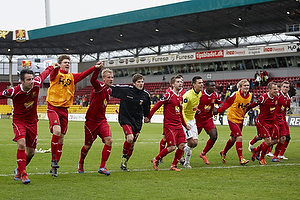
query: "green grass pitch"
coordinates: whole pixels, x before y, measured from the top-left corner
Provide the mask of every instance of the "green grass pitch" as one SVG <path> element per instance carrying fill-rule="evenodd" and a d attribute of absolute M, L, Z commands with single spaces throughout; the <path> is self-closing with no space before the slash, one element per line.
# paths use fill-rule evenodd
<path fill-rule="evenodd" d="M 97 173 L 100 163 L 100 158 L 103 145 L 99 137 L 94 143 L 85 161 L 85 174 L 77 174 L 77 165 L 80 154 L 80 150 L 84 142 L 84 122 L 69 122 L 69 127 L 65 139 L 58 177 L 54 178 L 49 174 L 51 154 L 47 153 L 37 153 L 27 168 L 28 176 L 32 183 L 24 185 L 19 181 L 14 181 L 13 171 L 16 167 L 16 153 L 17 145 L 12 140 L 14 136 L 10 119 L 0 119 L 0 128 L 1 132 L 0 143 L 0 160 L 1 164 L 0 181 L 0 199 L 278 199 L 300 199 L 300 193 L 300 127 L 290 127 L 291 137 L 292 139 L 285 154 L 289 159 L 279 163 L 271 163 L 271 158 L 267 157 L 268 166 L 260 166 L 258 161 L 250 161 L 245 167 L 239 164 L 235 146 L 227 153 L 226 164 L 222 163 L 219 153 L 224 147 L 229 137 L 229 126 L 217 126 L 218 132 L 218 139 L 214 147 L 207 155 L 210 165 L 206 165 L 199 157 L 199 153 L 203 150 L 208 137 L 204 130 L 199 136 L 199 144 L 193 151 L 191 162 L 192 169 L 185 169 L 180 165 L 181 172 L 170 171 L 169 169 L 175 153 L 171 153 L 165 157 L 163 163 L 159 165 L 159 171 L 155 171 L 152 167 L 151 159 L 158 154 L 162 130 L 162 124 L 145 124 L 142 130 L 128 165 L 130 172 L 125 172 L 120 169 L 120 164 L 124 135 L 118 123 L 110 123 L 113 137 L 113 146 L 111 154 L 106 166 L 111 173 L 110 177 Z M 50 148 L 51 135 L 48 128 L 48 121 L 40 120 L 38 124 L 39 130 L 37 149 L 41 148 L 45 150 Z M 250 159 L 251 155 L 247 148 L 249 140 L 255 136 L 257 128 L 246 126 L 243 131 L 243 153 L 245 158 Z"/>

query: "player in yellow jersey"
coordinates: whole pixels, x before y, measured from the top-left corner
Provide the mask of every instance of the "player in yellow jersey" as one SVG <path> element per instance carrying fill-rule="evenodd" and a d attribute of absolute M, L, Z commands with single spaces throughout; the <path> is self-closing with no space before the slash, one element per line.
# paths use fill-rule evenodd
<path fill-rule="evenodd" d="M 252 99 L 252 93 L 249 93 L 249 84 L 248 80 L 244 79 L 240 80 L 238 84 L 239 90 L 233 93 L 226 101 L 222 107 L 218 108 L 216 113 L 216 109 L 214 109 L 214 114 L 220 113 L 224 112 L 227 108 L 229 108 L 229 112 L 228 112 L 227 116 L 229 127 L 231 131 L 230 138 L 227 142 L 225 148 L 220 153 L 222 160 L 223 163 L 226 163 L 226 154 L 231 147 L 236 143 L 236 149 L 240 162 L 241 165 L 245 165 L 250 161 L 243 158 L 242 149 L 243 151 L 242 144 L 242 131 L 244 119 L 247 109 Z"/>
<path fill-rule="evenodd" d="M 203 81 L 201 77 L 200 76 L 196 76 L 192 78 L 192 82 L 193 88 L 185 93 L 183 96 L 183 117 L 186 123 L 190 125 L 191 129 L 190 130 L 184 129 L 186 135 L 187 143 L 184 149 L 185 154 L 185 158 L 184 167 L 188 169 L 192 168 L 190 165 L 190 160 L 192 152 L 192 149 L 196 147 L 198 143 L 198 132 L 195 119 L 195 114 L 197 110 L 199 104 L 199 100 L 201 96 L 202 95 L 201 90 L 203 90 Z"/>
<path fill-rule="evenodd" d="M 62 55 L 58 57 L 58 63 L 52 65 L 59 65 L 59 68 L 53 70 L 50 76 L 50 86 L 48 90 L 47 99 L 47 113 L 49 121 L 49 127 L 52 134 L 51 147 L 51 152 L 52 156 L 51 161 L 51 165 L 52 169 L 50 171 L 54 177 L 57 177 L 57 168 L 59 168 L 58 162 L 59 162 L 62 153 L 62 149 L 64 140 L 64 135 L 66 134 L 68 123 L 68 109 L 73 103 L 74 96 L 75 90 L 75 84 L 83 79 L 90 74 L 97 68 L 103 67 L 103 62 L 99 61 L 96 65 L 85 71 L 80 73 L 69 73 L 70 67 L 70 57 L 67 55 Z"/>

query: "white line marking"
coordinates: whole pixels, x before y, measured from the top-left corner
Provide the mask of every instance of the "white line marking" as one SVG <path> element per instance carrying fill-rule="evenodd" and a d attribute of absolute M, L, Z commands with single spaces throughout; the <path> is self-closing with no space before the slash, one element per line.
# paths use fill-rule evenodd
<path fill-rule="evenodd" d="M 270 167 L 289 166 L 295 166 L 300 165 L 300 163 L 290 163 L 285 164 L 281 163 L 282 164 L 278 163 L 279 164 L 265 165 L 254 165 L 246 166 L 248 165 L 242 166 L 229 166 L 211 167 L 194 167 L 191 169 L 184 169 L 183 167 L 183 170 L 203 169 L 227 169 L 247 167 Z M 132 172 L 136 172 L 151 171 L 155 172 L 155 170 L 153 169 L 129 169 L 131 173 Z M 28 175 L 51 175 L 51 173 L 28 173 Z M 79 174 L 77 171 L 75 172 L 58 172 L 58 176 L 60 174 Z M 109 172 L 113 173 L 117 172 L 128 173 L 126 172 L 125 172 L 120 169 L 121 170 L 109 170 Z M 16 174 L 0 174 L 0 177 L 14 176 Z M 97 173 L 97 171 L 86 171 L 83 173 Z M 170 170 L 169 168 L 162 168 L 164 169 L 159 169 L 159 171 L 163 171 Z"/>

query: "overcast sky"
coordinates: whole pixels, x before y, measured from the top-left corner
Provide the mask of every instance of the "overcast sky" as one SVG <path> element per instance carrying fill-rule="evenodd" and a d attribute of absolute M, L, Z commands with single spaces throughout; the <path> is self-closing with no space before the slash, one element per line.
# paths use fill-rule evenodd
<path fill-rule="evenodd" d="M 186 0 L 105 0 L 49 0 L 50 16 L 50 25 L 55 25 L 103 16 L 146 8 L 185 1 Z M 45 11 L 45 0 L 1 0 L 0 13 L 0 30 L 7 30 L 11 31 L 19 29 L 31 30 L 44 27 L 46 26 Z"/>

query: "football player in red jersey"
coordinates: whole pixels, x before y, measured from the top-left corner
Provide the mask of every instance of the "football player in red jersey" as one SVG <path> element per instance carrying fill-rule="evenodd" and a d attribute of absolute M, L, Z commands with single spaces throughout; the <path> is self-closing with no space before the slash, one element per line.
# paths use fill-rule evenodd
<path fill-rule="evenodd" d="M 197 128 L 198 130 L 198 134 L 200 134 L 203 128 L 210 137 L 210 138 L 207 142 L 205 147 L 199 156 L 203 159 L 204 163 L 209 164 L 209 162 L 206 156 L 206 154 L 213 146 L 217 139 L 217 130 L 215 125 L 213 121 L 213 114 L 212 110 L 213 110 L 215 104 L 219 105 L 223 103 L 217 92 L 215 92 L 216 88 L 215 83 L 214 81 L 208 80 L 205 84 L 205 89 L 202 93 L 199 104 L 198 109 L 195 116 Z"/>
<path fill-rule="evenodd" d="M 179 171 L 181 170 L 177 168 L 177 164 L 184 153 L 183 149 L 186 143 L 186 139 L 184 131 L 182 125 L 186 127 L 189 131 L 190 128 L 185 122 L 182 115 L 182 96 L 178 95 L 183 85 L 182 76 L 176 75 L 172 77 L 170 82 L 172 87 L 170 91 L 165 93 L 163 97 L 157 102 L 151 110 L 149 115 L 144 119 L 145 123 L 150 122 L 151 118 L 157 109 L 158 110 L 164 104 L 164 120 L 163 124 L 164 128 L 163 128 L 167 143 L 167 148 L 164 148 L 157 156 L 152 159 L 153 167 L 156 170 L 158 170 L 158 161 L 160 160 L 168 154 L 176 149 L 176 145 L 178 147 L 175 153 L 175 157 L 169 170 Z"/>
<path fill-rule="evenodd" d="M 275 114 L 276 122 L 278 126 L 280 134 L 280 141 L 277 143 L 274 154 L 271 160 L 273 162 L 280 162 L 279 158 L 280 159 L 287 159 L 283 155 L 285 151 L 290 140 L 290 133 L 288 124 L 286 120 L 286 115 L 287 111 L 290 107 L 290 104 L 291 100 L 288 93 L 290 89 L 290 83 L 287 81 L 285 81 L 280 84 L 280 90 L 277 95 L 278 99 L 278 103 L 275 110 Z"/>
<path fill-rule="evenodd" d="M 166 147 L 166 143 L 167 143 L 164 132 L 162 135 L 163 135 L 163 136 L 160 142 L 160 152 Z M 179 92 L 179 95 L 182 96 L 186 93 L 186 90 L 183 88 L 181 88 Z M 166 92 L 170 92 L 172 89 L 172 87 L 169 87 Z M 182 163 L 181 164 L 185 163 L 184 162 L 184 157 L 182 157 L 182 161 L 181 161 Z M 177 74 L 182 78 L 182 80 L 183 82 L 183 78 L 181 74 Z M 160 161 L 159 159 L 159 163 L 162 163 L 163 162 L 162 158 Z"/>
<path fill-rule="evenodd" d="M 260 145 L 252 150 L 253 154 L 251 158 L 254 161 L 257 156 L 258 158 L 258 153 L 261 152 L 260 160 L 260 164 L 263 165 L 267 165 L 266 160 L 265 162 L 265 157 L 268 147 L 277 143 L 278 143 L 279 133 L 278 127 L 275 122 L 275 109 L 278 103 L 278 99 L 277 94 L 278 90 L 277 85 L 275 82 L 269 82 L 267 86 L 268 90 L 268 92 L 260 96 L 257 101 L 254 102 L 248 106 L 247 111 L 259 105 L 260 107 L 260 112 L 256 120 L 257 135 L 261 138 L 263 138 L 264 142 Z"/>
<path fill-rule="evenodd" d="M 62 55 L 57 58 L 59 68 L 51 72 L 50 77 L 50 86 L 48 90 L 47 97 L 47 114 L 49 121 L 49 127 L 52 134 L 51 145 L 51 167 L 50 173 L 52 173 L 52 176 L 57 177 L 57 168 L 59 168 L 58 164 L 60 160 L 62 154 L 62 150 L 64 141 L 64 137 L 67 131 L 68 123 L 68 109 L 73 103 L 74 96 L 75 90 L 75 84 L 77 83 L 93 72 L 96 68 L 96 65 L 90 68 L 83 72 L 77 73 L 69 73 L 71 64 L 70 60 L 70 56 L 66 55 Z"/>
<path fill-rule="evenodd" d="M 37 144 L 37 124 L 38 120 L 37 113 L 37 104 L 40 87 L 41 87 L 43 82 L 53 69 L 53 66 L 49 66 L 38 76 L 34 78 L 34 72 L 28 69 L 23 69 L 20 74 L 21 84 L 11 88 L 5 90 L 0 93 L 0 99 L 5 98 L 9 98 L 13 99 L 14 110 L 13 117 L 13 128 L 15 135 L 14 141 L 16 141 L 18 146 L 17 153 L 17 162 L 18 166 L 15 170 L 15 180 L 22 180 L 23 183 L 26 184 L 30 183 L 26 171 L 26 166 L 28 165 L 35 153 L 35 149 Z M 59 66 L 54 64 L 55 68 Z"/>
<path fill-rule="evenodd" d="M 93 74 L 90 80 L 91 84 L 93 85 L 93 89 L 91 95 L 90 101 L 90 105 L 88 109 L 86 114 L 85 129 L 85 143 L 81 150 L 81 154 L 80 159 L 78 165 L 78 173 L 84 173 L 84 162 L 85 158 L 93 143 L 97 138 L 98 135 L 101 138 L 104 145 L 102 152 L 101 163 L 99 168 L 98 173 L 103 174 L 109 176 L 110 172 L 106 170 L 105 164 L 109 157 L 111 150 L 112 146 L 112 142 L 111 131 L 106 119 L 105 114 L 107 105 L 112 91 L 111 87 L 113 83 L 113 71 L 107 68 L 103 70 L 101 74 L 102 76 L 103 82 L 98 82 L 97 78 L 101 68 L 97 68 Z"/>
<path fill-rule="evenodd" d="M 245 79 L 241 79 L 238 84 L 239 90 L 233 93 L 226 101 L 223 106 L 217 109 L 215 107 L 213 110 L 215 114 L 224 112 L 228 107 L 229 109 L 227 116 L 229 127 L 231 131 L 230 138 L 227 142 L 224 148 L 220 153 L 223 163 L 226 163 L 226 154 L 231 148 L 236 143 L 236 149 L 239 159 L 240 164 L 243 165 L 247 164 L 250 161 L 243 158 L 242 131 L 243 127 L 244 117 L 247 111 L 247 108 L 250 103 L 252 99 L 252 93 L 249 92 L 249 82 Z"/>

